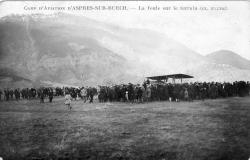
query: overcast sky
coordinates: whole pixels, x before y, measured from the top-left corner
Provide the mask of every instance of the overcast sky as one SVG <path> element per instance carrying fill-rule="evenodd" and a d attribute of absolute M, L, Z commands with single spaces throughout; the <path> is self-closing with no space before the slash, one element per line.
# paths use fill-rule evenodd
<path fill-rule="evenodd" d="M 224 49 L 233 51 L 250 60 L 250 1 L 231 1 L 227 2 L 223 1 L 212 1 L 203 2 L 205 1 L 193 2 L 191 1 L 187 2 L 183 1 L 179 2 L 166 2 L 162 1 L 158 2 L 140 2 L 136 1 L 114 2 L 105 2 L 101 1 L 87 2 L 81 2 L 77 1 L 73 2 L 53 2 L 49 1 L 45 2 L 20 2 L 16 1 L 16 2 L 11 1 L 9 2 L 4 2 L 0 3 L 0 16 L 2 17 L 11 14 L 26 14 L 39 13 L 52 14 L 56 11 L 36 11 L 24 10 L 24 6 L 44 6 L 42 5 L 51 6 L 90 5 L 125 5 L 132 8 L 138 8 L 138 6 L 154 6 L 156 5 L 161 7 L 165 6 L 190 7 L 194 6 L 201 7 L 205 6 L 209 8 L 212 6 L 221 7 L 225 7 L 228 9 L 224 11 L 146 11 L 131 10 L 127 11 L 82 11 L 66 12 L 73 14 L 82 15 L 96 20 L 103 21 L 124 27 L 139 28 L 145 28 L 161 32 L 203 55 L 205 55 L 218 50 Z"/>

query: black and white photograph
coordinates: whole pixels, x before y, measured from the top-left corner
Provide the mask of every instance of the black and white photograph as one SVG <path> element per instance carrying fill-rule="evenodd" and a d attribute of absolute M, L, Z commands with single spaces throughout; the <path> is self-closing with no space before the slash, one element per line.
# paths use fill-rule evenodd
<path fill-rule="evenodd" d="M 9 1 L 1 0 L 0 5 L 0 160 L 250 160 L 250 1 L 87 1 Z"/>

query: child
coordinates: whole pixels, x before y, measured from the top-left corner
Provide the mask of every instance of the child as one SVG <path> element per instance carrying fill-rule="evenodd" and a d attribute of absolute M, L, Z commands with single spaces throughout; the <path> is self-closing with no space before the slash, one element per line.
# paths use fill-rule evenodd
<path fill-rule="evenodd" d="M 71 102 L 72 97 L 71 97 L 69 93 L 66 93 L 65 98 L 65 104 L 68 108 L 70 111 L 72 109 Z"/>

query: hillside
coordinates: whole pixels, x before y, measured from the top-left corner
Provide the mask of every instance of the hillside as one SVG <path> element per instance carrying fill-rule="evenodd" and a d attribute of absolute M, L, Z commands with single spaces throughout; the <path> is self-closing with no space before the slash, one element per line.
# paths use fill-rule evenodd
<path fill-rule="evenodd" d="M 42 81 L 46 81 L 59 82 L 69 84 L 81 84 L 83 80 L 86 84 L 90 85 L 94 83 L 101 83 L 118 77 L 122 80 L 124 74 L 125 68 L 129 68 L 127 64 L 127 60 L 123 57 L 102 46 L 93 38 L 83 33 L 79 34 L 80 30 L 84 30 L 84 28 L 77 28 L 71 25 L 63 26 L 59 18 L 57 23 L 54 18 L 44 19 L 36 19 L 32 17 L 24 17 L 8 17 L 1 21 L 0 30 L 0 34 L 2 38 L 1 45 L 1 57 L 0 64 L 1 68 L 5 68 L 12 70 L 20 76 L 25 77 L 33 82 Z M 79 29 L 74 32 L 73 31 L 74 29 Z"/>
<path fill-rule="evenodd" d="M 85 85 L 95 85 L 132 82 L 133 83 L 142 82 L 145 76 L 175 73 L 188 73 L 196 77 L 192 80 L 208 81 L 217 80 L 220 75 L 220 81 L 229 81 L 245 79 L 250 80 L 250 74 L 244 75 L 250 71 L 245 67 L 241 68 L 235 65 L 226 65 L 216 62 L 209 57 L 205 57 L 194 51 L 182 44 L 160 33 L 154 31 L 142 29 L 124 28 L 102 22 L 100 22 L 84 17 L 76 16 L 65 14 L 57 14 L 49 16 L 39 15 L 11 15 L 0 19 L 0 78 L 1 85 L 17 86 L 20 84 L 28 86 L 38 86 L 45 83 L 50 84 Z M 4 69 L 8 74 L 2 72 Z M 236 75 L 232 79 L 232 75 Z"/>
<path fill-rule="evenodd" d="M 223 64 L 228 65 L 241 69 L 245 69 L 250 70 L 250 61 L 246 59 L 231 51 L 225 50 L 222 50 L 218 51 L 211 53 L 206 56 L 207 57 L 214 62 L 218 64 Z"/>
<path fill-rule="evenodd" d="M 83 83 L 88 85 L 95 84 L 102 84 L 108 82 L 136 82 L 142 79 L 147 74 L 157 73 L 174 72 L 173 68 L 180 70 L 189 66 L 194 66 L 193 61 L 201 62 L 203 57 L 184 46 L 168 38 L 161 34 L 146 30 L 120 28 L 115 26 L 99 22 L 83 17 L 61 14 L 49 17 L 40 15 L 26 16 L 10 16 L 2 18 L 0 22 L 0 34 L 2 38 L 0 45 L 1 54 L 0 67 L 15 71 L 20 76 L 27 78 L 33 82 L 42 81 L 47 81 L 78 85 Z"/>

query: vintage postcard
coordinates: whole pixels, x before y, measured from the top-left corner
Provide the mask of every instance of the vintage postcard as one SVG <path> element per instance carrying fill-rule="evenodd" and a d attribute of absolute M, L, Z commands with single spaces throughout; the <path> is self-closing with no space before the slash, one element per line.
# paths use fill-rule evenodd
<path fill-rule="evenodd" d="M 244 1 L 0 1 L 0 160 L 22 159 L 27 160 L 133 160 L 248 160 L 250 156 L 250 94 L 250 1 Z"/>

